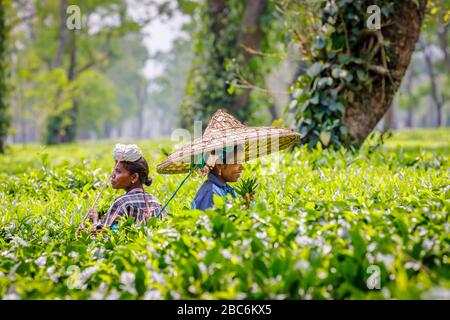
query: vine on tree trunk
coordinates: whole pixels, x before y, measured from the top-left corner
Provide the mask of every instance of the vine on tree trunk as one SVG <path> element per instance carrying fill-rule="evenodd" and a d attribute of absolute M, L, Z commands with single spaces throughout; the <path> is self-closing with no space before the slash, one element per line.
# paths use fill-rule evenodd
<path fill-rule="evenodd" d="M 325 147 L 333 146 L 337 148 L 342 146 L 352 148 L 354 144 L 344 123 L 343 116 L 347 104 L 352 102 L 360 92 L 372 92 L 374 84 L 381 84 L 382 90 L 382 97 L 380 103 L 384 102 L 386 92 L 395 92 L 400 84 L 393 80 L 390 69 L 390 64 L 395 63 L 396 57 L 389 50 L 389 43 L 383 38 L 383 28 L 390 25 L 390 16 L 395 12 L 394 6 L 403 0 L 383 1 L 324 1 L 321 5 L 321 31 L 314 41 L 311 53 L 312 65 L 297 80 L 293 93 L 294 100 L 290 104 L 290 109 L 296 113 L 296 124 L 303 137 L 301 142 L 313 147 L 319 142 Z M 380 14 L 382 23 L 380 29 L 371 29 L 367 27 L 366 22 L 370 15 L 367 11 L 368 5 L 377 5 L 381 10 Z"/>

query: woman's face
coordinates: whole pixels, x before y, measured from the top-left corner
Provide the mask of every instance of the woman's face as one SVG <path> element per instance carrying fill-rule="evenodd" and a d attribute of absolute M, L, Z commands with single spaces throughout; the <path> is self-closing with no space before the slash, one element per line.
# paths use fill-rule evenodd
<path fill-rule="evenodd" d="M 243 165 L 241 164 L 243 159 L 244 154 L 242 152 L 238 151 L 234 156 L 234 163 L 228 164 L 220 164 L 218 165 L 220 169 L 221 175 L 222 178 L 227 182 L 236 182 L 240 179 L 243 169 Z"/>
<path fill-rule="evenodd" d="M 132 182 L 136 180 L 136 174 L 134 174 L 130 175 L 129 171 L 124 168 L 123 164 L 120 161 L 115 167 L 113 174 L 111 176 L 111 184 L 114 189 L 123 189 L 128 190 L 134 183 Z"/>
<path fill-rule="evenodd" d="M 225 165 L 222 165 L 221 172 L 221 177 L 227 182 L 236 182 L 240 179 L 243 169 L 243 168 L 242 164 L 229 164 Z"/>

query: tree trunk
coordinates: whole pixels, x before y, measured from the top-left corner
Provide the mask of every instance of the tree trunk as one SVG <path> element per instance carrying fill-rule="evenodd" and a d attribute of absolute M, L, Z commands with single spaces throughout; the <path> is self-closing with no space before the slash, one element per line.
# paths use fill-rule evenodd
<path fill-rule="evenodd" d="M 410 108 L 409 108 L 405 111 L 407 112 L 406 123 L 407 124 L 405 124 L 407 128 L 412 128 L 413 126 L 413 110 Z"/>
<path fill-rule="evenodd" d="M 59 17 L 60 21 L 59 26 L 59 34 L 58 47 L 52 69 L 61 68 L 63 63 L 63 57 L 67 41 L 66 18 L 67 0 L 61 0 L 60 3 Z M 64 141 L 66 133 L 61 128 L 62 119 L 61 115 L 50 116 L 47 120 L 47 130 L 45 140 L 46 144 L 58 144 Z M 61 90 L 56 91 L 55 104 L 54 108 L 57 109 L 60 103 Z"/>
<path fill-rule="evenodd" d="M 415 74 L 413 67 L 413 65 L 410 66 L 409 74 L 407 75 L 406 84 L 406 94 L 409 96 L 413 95 L 412 90 L 412 85 Z M 413 124 L 413 106 L 407 106 L 406 113 L 407 111 L 406 123 L 406 127 L 408 128 L 412 128 Z"/>
<path fill-rule="evenodd" d="M 70 114 L 70 124 L 63 130 L 67 133 L 63 142 L 73 142 L 76 138 L 77 131 L 78 107 L 78 102 L 76 98 L 74 98 L 72 108 L 68 111 Z M 69 82 L 74 82 L 76 74 L 75 71 L 77 63 L 76 57 L 77 55 L 76 34 L 73 30 L 70 35 L 70 59 L 68 71 L 68 78 Z"/>
<path fill-rule="evenodd" d="M 138 128 L 136 136 L 139 140 L 144 138 L 144 114 L 145 108 L 144 108 L 147 95 L 147 88 L 145 83 L 142 83 L 136 90 L 136 95 L 138 102 L 139 107 L 138 116 L 138 124 L 137 126 Z"/>
<path fill-rule="evenodd" d="M 192 120 L 202 120 L 205 125 L 211 114 L 220 107 L 233 113 L 239 120 L 246 122 L 250 116 L 249 111 L 250 89 L 239 89 L 233 94 L 229 94 L 230 82 L 236 80 L 236 71 L 227 70 L 226 62 L 236 59 L 239 70 L 245 69 L 244 76 L 249 83 L 253 82 L 253 77 L 247 67 L 254 54 L 251 50 L 259 50 L 261 37 L 260 17 L 268 0 L 254 0 L 242 1 L 243 5 L 239 3 L 225 0 L 207 0 L 205 8 L 206 12 L 202 17 L 205 28 L 199 32 L 198 43 L 196 53 L 195 64 L 191 70 L 187 88 L 188 93 L 180 109 L 182 127 L 191 127 Z M 207 78 L 206 83 L 202 82 Z"/>
<path fill-rule="evenodd" d="M 76 138 L 77 131 L 78 105 L 76 98 L 74 98 L 72 104 L 72 109 L 68 110 L 66 114 L 70 119 L 70 123 L 58 129 L 56 143 L 66 143 L 73 142 Z M 75 80 L 76 74 L 77 58 L 76 60 L 77 54 L 76 34 L 75 30 L 70 33 L 69 38 L 69 64 L 67 73 L 67 77 L 69 82 L 73 82 Z M 57 117 L 63 118 L 64 114 Z M 61 124 L 62 120 L 58 122 Z"/>
<path fill-rule="evenodd" d="M 272 122 L 278 119 L 279 117 L 276 106 L 274 103 L 272 103 L 269 108 L 269 109 L 271 116 Z"/>
<path fill-rule="evenodd" d="M 381 28 L 380 32 L 386 41 L 390 43 L 389 47 L 395 58 L 388 66 L 391 79 L 385 75 L 372 71 L 370 75 L 372 79 L 372 92 L 362 92 L 356 96 L 353 102 L 349 102 L 345 110 L 344 118 L 344 122 L 349 130 L 350 137 L 356 145 L 360 145 L 371 132 L 390 106 L 408 66 L 417 41 L 419 37 L 420 31 L 424 16 L 427 0 L 418 0 L 416 6 L 416 1 L 403 1 L 396 4 L 396 9 L 390 18 L 391 23 Z"/>
<path fill-rule="evenodd" d="M 395 129 L 396 128 L 395 109 L 395 104 L 393 103 L 389 108 L 386 113 L 384 117 L 383 127 L 383 131 L 387 131 L 391 129 Z"/>
<path fill-rule="evenodd" d="M 208 0 L 209 11 L 209 15 L 212 22 L 212 25 L 211 30 L 215 35 L 219 35 L 220 31 L 223 30 L 223 22 L 222 24 L 223 17 L 226 13 L 226 1 L 224 0 Z"/>
<path fill-rule="evenodd" d="M 112 135 L 112 131 L 113 127 L 109 121 L 105 121 L 103 128 L 104 136 L 106 139 L 110 139 Z"/>
<path fill-rule="evenodd" d="M 242 60 L 238 62 L 243 66 L 247 66 L 254 55 L 253 51 L 260 51 L 260 45 L 262 34 L 260 19 L 265 10 L 268 0 L 260 0 L 256 1 L 252 0 L 247 0 L 247 4 L 241 22 L 240 33 L 237 44 L 238 54 L 242 56 Z M 251 90 L 250 88 L 245 88 L 242 93 L 235 97 L 231 108 L 236 114 L 238 110 L 248 108 Z M 248 75 L 253 78 L 255 75 Z M 251 81 L 252 79 L 247 79 Z"/>
<path fill-rule="evenodd" d="M 423 51 L 425 63 L 427 70 L 428 75 L 430 79 L 431 87 L 431 96 L 435 105 L 437 114 L 436 119 L 434 125 L 435 127 L 439 127 L 441 125 L 442 103 L 441 99 L 439 97 L 436 80 L 436 76 L 434 71 L 433 66 L 432 60 L 428 49 L 424 43 L 420 42 L 421 47 Z"/>
<path fill-rule="evenodd" d="M 59 43 L 57 53 L 54 61 L 53 68 L 58 68 L 62 66 L 62 59 L 64 52 L 67 40 L 66 18 L 67 2 L 67 0 L 61 0 L 60 5 L 60 16 L 59 37 Z"/>
<path fill-rule="evenodd" d="M 1 0 L 0 1 L 0 154 L 4 152 L 5 147 L 5 143 L 7 136 L 10 123 L 10 117 L 9 117 L 6 99 L 7 88 L 6 83 L 7 72 L 6 71 L 6 56 L 7 44 L 6 46 L 8 30 L 6 23 L 6 4 Z"/>
<path fill-rule="evenodd" d="M 448 23 L 443 26 L 438 27 L 438 34 L 440 46 L 444 56 L 444 60 L 449 73 L 450 73 L 450 60 L 447 38 L 448 31 L 450 24 Z"/>

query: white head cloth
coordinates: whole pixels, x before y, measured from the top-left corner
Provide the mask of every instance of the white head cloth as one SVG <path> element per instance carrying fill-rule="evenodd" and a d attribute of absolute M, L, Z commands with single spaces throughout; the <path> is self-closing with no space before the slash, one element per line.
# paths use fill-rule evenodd
<path fill-rule="evenodd" d="M 138 159 L 142 157 L 142 155 L 141 151 L 137 145 L 133 144 L 128 145 L 120 144 L 116 144 L 113 154 L 116 161 L 124 161 L 133 162 L 138 160 Z"/>

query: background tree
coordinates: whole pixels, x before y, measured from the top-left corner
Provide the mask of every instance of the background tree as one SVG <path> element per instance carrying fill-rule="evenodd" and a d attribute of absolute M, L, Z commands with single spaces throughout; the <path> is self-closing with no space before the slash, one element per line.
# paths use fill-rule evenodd
<path fill-rule="evenodd" d="M 388 109 L 398 88 L 408 66 L 417 41 L 425 12 L 426 0 L 418 1 L 347 1 L 341 2 L 325 1 L 318 4 L 320 14 L 321 32 L 315 40 L 311 54 L 312 64 L 305 75 L 300 77 L 296 87 L 301 90 L 292 106 L 297 110 L 298 129 L 304 136 L 302 142 L 313 146 L 319 141 L 325 146 L 336 146 L 359 147 Z M 364 14 L 370 5 L 377 5 L 381 10 L 381 29 L 371 29 L 365 26 L 370 14 Z"/>
<path fill-rule="evenodd" d="M 402 87 L 399 92 L 399 95 L 397 99 L 397 103 L 400 108 L 406 110 L 407 114 L 405 124 L 407 128 L 413 128 L 413 116 L 415 109 L 417 109 L 421 100 L 422 94 L 418 94 L 417 90 L 413 91 L 414 81 L 416 74 L 413 63 L 408 70 L 407 74 L 405 76 L 405 80 L 402 85 Z M 420 89 L 420 93 L 424 92 Z"/>
<path fill-rule="evenodd" d="M 6 102 L 13 111 L 13 124 L 9 132 L 14 143 L 37 141 L 41 137 L 44 143 L 59 143 L 82 139 L 112 138 L 132 139 L 168 136 L 180 121 L 186 128 L 196 119 L 206 120 L 219 107 L 225 108 L 248 124 L 267 124 L 279 118 L 305 135 L 304 143 L 354 147 L 364 141 L 354 136 L 359 126 L 369 133 L 400 84 L 401 72 L 407 65 L 405 52 L 412 48 L 411 38 L 403 38 L 405 30 L 396 28 L 400 18 L 415 13 L 418 18 L 422 7 L 406 0 L 378 1 L 381 12 L 381 30 L 372 30 L 367 27 L 369 1 L 298 1 L 290 0 L 264 1 L 118 0 L 91 0 L 80 3 L 83 27 L 75 32 L 63 26 L 67 15 L 63 8 L 71 3 L 65 0 L 37 1 L 18 0 L 10 3 L 10 41 L 7 56 L 10 86 Z M 399 128 L 406 126 L 435 126 L 439 109 L 443 126 L 449 122 L 448 97 L 448 22 L 450 14 L 446 1 L 430 0 L 420 39 L 424 49 L 417 45 L 411 65 L 415 71 L 403 81 L 402 95 L 394 103 L 396 107 L 394 124 Z M 166 25 L 160 18 L 183 14 L 183 30 L 170 50 L 157 53 L 145 47 L 149 45 L 147 23 L 156 19 Z M 157 63 L 163 72 L 157 76 L 149 76 L 149 60 Z M 350 114 L 360 117 L 358 121 L 350 120 Z M 371 112 L 357 112 L 359 107 L 366 108 Z M 430 81 L 430 69 L 435 81 Z M 428 55 L 428 65 L 423 52 Z"/>
<path fill-rule="evenodd" d="M 423 31 L 420 38 L 418 48 L 424 67 L 424 74 L 428 76 L 427 87 L 429 88 L 428 93 L 432 102 L 432 108 L 431 113 L 435 116 L 432 122 L 434 127 L 438 127 L 442 125 L 443 121 L 443 111 L 446 101 L 447 96 L 446 91 L 446 78 L 448 78 L 450 69 L 450 63 L 448 49 L 448 42 L 450 34 L 448 33 L 449 25 L 448 16 L 450 12 L 450 3 L 437 0 L 439 1 L 430 1 L 429 12 L 425 19 Z M 447 3 L 446 8 L 443 4 Z"/>
<path fill-rule="evenodd" d="M 6 139 L 10 122 L 10 116 L 7 104 L 8 103 L 6 98 L 7 92 L 7 70 L 8 66 L 7 62 L 8 60 L 7 51 L 7 40 L 8 36 L 9 28 L 6 22 L 6 12 L 8 4 L 8 1 L 4 0 L 0 0 L 0 153 L 4 153 Z"/>
<path fill-rule="evenodd" d="M 190 39 L 180 38 L 175 41 L 171 51 L 163 53 L 157 53 L 155 58 L 165 66 L 161 75 L 151 81 L 147 102 L 148 106 L 148 110 L 151 110 L 151 117 L 145 117 L 146 121 L 150 123 L 149 130 L 154 130 L 151 136 L 160 135 L 164 135 L 169 136 L 176 127 L 176 125 L 179 120 L 178 115 L 179 107 L 182 102 L 187 83 L 186 79 L 190 71 L 193 54 L 193 46 Z"/>
<path fill-rule="evenodd" d="M 203 120 L 204 124 L 212 113 L 219 108 L 225 109 L 232 113 L 244 122 L 251 121 L 254 111 L 251 106 L 251 92 L 254 86 L 262 83 L 265 69 L 258 54 L 263 46 L 267 46 L 266 35 L 265 31 L 272 22 L 273 3 L 265 0 L 255 1 L 239 1 L 207 0 L 204 6 L 199 7 L 201 23 L 200 29 L 195 36 L 195 46 L 193 66 L 189 76 L 186 91 L 186 97 L 180 109 L 182 126 L 187 127 L 191 126 L 194 119 Z"/>
<path fill-rule="evenodd" d="M 19 126 L 35 127 L 29 139 L 36 140 L 36 133 L 41 135 L 45 143 L 50 144 L 73 141 L 78 136 L 87 138 L 93 135 L 99 137 L 104 136 L 105 130 L 100 131 L 99 126 L 107 130 L 108 124 L 116 126 L 124 119 L 136 115 L 137 109 L 136 85 L 143 81 L 142 72 L 148 54 L 142 43 L 142 36 L 137 36 L 140 30 L 140 24 L 148 21 L 135 21 L 127 15 L 127 2 L 118 0 L 98 0 L 81 3 L 82 23 L 81 30 L 68 30 L 65 26 L 67 1 L 57 1 L 26 3 L 16 3 L 16 9 L 20 16 L 28 18 L 19 20 L 13 35 L 19 40 L 15 51 L 14 80 L 17 84 L 13 102 L 21 111 L 17 116 Z M 95 93 L 90 89 L 92 84 L 99 90 L 96 94 L 105 94 L 94 98 Z"/>
<path fill-rule="evenodd" d="M 419 42 L 413 55 L 412 60 L 400 89 L 400 93 L 397 97 L 397 104 L 399 107 L 399 114 L 400 124 L 410 128 L 418 126 L 427 126 L 436 127 L 447 123 L 446 115 L 449 98 L 448 84 L 450 80 L 449 76 L 447 60 L 448 51 L 447 44 L 450 36 L 448 33 L 448 26 L 450 18 L 450 4 L 442 1 L 430 1 L 427 8 L 427 13 L 423 24 Z"/>

